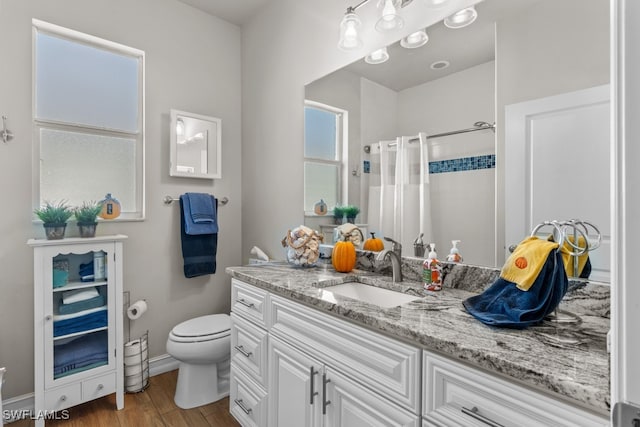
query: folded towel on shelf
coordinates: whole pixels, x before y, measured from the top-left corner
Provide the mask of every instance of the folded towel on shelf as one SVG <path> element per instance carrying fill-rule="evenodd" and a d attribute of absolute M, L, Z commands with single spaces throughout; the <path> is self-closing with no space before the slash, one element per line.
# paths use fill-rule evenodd
<path fill-rule="evenodd" d="M 102 295 L 98 295 L 98 296 L 90 299 L 69 304 L 60 304 L 58 307 L 58 312 L 60 315 L 75 314 L 83 311 L 101 307 L 105 305 L 106 302 L 104 297 Z"/>
<path fill-rule="evenodd" d="M 107 306 L 96 309 L 86 310 L 80 313 L 90 312 L 89 314 L 77 315 L 78 313 L 67 315 L 62 315 L 54 316 L 54 337 L 58 337 L 75 333 L 99 328 L 106 327 L 108 322 L 108 315 Z"/>
<path fill-rule="evenodd" d="M 95 297 L 99 295 L 98 290 L 94 287 L 87 287 L 89 288 L 84 288 L 67 291 L 62 293 L 62 300 L 64 304 L 70 304 L 76 302 L 87 300 Z"/>
<path fill-rule="evenodd" d="M 216 259 L 218 235 L 217 234 L 218 228 L 216 224 L 214 233 L 196 234 L 191 234 L 186 231 L 189 223 L 193 224 L 190 217 L 189 203 L 184 194 L 180 198 L 180 206 L 181 218 L 180 223 L 182 254 L 184 262 L 183 269 L 185 277 L 190 278 L 208 274 L 214 274 L 216 271 Z M 196 225 L 201 228 L 201 223 Z"/>
<path fill-rule="evenodd" d="M 58 344 L 54 346 L 54 376 L 55 378 L 84 370 L 86 368 L 91 366 L 104 364 L 108 362 L 108 338 L 107 331 L 101 331 L 89 334 L 63 344 Z"/>
<path fill-rule="evenodd" d="M 218 232 L 217 215 L 217 200 L 211 194 L 197 193 L 186 193 L 180 196 L 181 204 L 181 210 L 184 215 L 183 221 L 185 225 L 185 234 L 192 235 L 213 234 Z"/>
<path fill-rule="evenodd" d="M 567 291 L 568 281 L 563 265 L 561 252 L 558 248 L 558 244 L 530 237 L 521 242 L 506 262 L 498 279 L 481 294 L 469 298 L 463 301 L 464 308 L 476 318 L 487 325 L 520 329 L 539 323 L 557 307 Z M 531 283 L 532 274 L 536 274 Z"/>

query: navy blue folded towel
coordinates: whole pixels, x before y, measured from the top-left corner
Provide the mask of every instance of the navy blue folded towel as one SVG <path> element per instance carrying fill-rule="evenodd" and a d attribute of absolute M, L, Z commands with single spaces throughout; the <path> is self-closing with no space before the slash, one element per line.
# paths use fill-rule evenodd
<path fill-rule="evenodd" d="M 553 250 L 547 258 L 540 272 L 528 291 L 520 290 L 516 284 L 500 277 L 488 288 L 481 294 L 466 299 L 463 304 L 467 311 L 476 318 L 487 325 L 520 329 L 539 323 L 558 306 L 567 291 L 568 283 L 560 250 Z"/>
<path fill-rule="evenodd" d="M 211 234 L 218 232 L 217 217 L 217 201 L 212 195 L 203 193 L 186 193 L 179 198 L 183 201 L 182 209 L 184 214 L 185 232 L 190 235 Z"/>
<path fill-rule="evenodd" d="M 208 274 L 214 274 L 216 271 L 216 259 L 218 234 L 218 229 L 217 222 L 214 223 L 215 227 L 211 227 L 212 223 L 198 224 L 194 223 L 191 216 L 191 206 L 189 201 L 193 193 L 189 193 L 180 196 L 180 205 L 181 219 L 180 223 L 182 252 L 184 263 L 183 269 L 185 277 L 190 278 Z M 217 208 L 217 200 L 209 195 L 205 195 L 210 197 L 213 201 L 213 206 L 214 218 Z M 209 227 L 209 233 L 205 233 L 202 227 Z M 193 233 L 187 232 L 189 227 Z M 194 229 L 198 231 L 194 234 Z"/>

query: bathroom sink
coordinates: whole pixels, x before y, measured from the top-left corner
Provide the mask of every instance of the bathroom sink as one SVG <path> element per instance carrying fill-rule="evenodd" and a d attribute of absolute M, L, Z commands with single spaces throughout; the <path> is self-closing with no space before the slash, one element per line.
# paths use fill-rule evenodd
<path fill-rule="evenodd" d="M 322 299 L 332 302 L 336 302 L 334 296 L 337 295 L 377 305 L 386 308 L 391 308 L 419 299 L 419 297 L 402 293 L 357 282 L 347 282 L 342 284 L 325 287 L 320 290 Z"/>

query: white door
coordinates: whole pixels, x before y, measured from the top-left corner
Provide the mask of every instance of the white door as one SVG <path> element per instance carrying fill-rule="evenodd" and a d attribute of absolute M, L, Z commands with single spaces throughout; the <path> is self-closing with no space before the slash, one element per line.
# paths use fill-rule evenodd
<path fill-rule="evenodd" d="M 637 140 L 640 133 L 640 42 L 640 3 L 636 0 L 612 0 L 612 45 L 613 125 L 612 164 L 616 167 L 613 171 L 613 200 L 614 238 L 612 256 L 612 282 L 611 309 L 612 317 L 611 374 L 612 406 L 614 410 L 614 426 L 633 426 L 640 422 L 640 363 L 640 341 L 637 336 L 640 323 L 640 284 L 638 280 L 638 260 L 640 256 L 640 224 L 638 220 L 640 209 L 640 168 L 637 163 L 640 158 L 640 145 Z"/>
<path fill-rule="evenodd" d="M 580 219 L 596 226 L 602 234 L 602 245 L 590 254 L 592 268 L 591 279 L 610 282 L 611 223 L 610 218 L 610 89 L 609 84 L 597 87 L 510 105 L 505 108 L 505 169 L 506 173 L 505 190 L 505 238 L 507 248 L 528 236 L 536 225 L 544 221 Z"/>
<path fill-rule="evenodd" d="M 269 381 L 268 426 L 273 427 L 305 427 L 322 425 L 322 395 L 321 395 L 323 367 L 320 362 L 275 337 L 269 337 Z"/>
<path fill-rule="evenodd" d="M 418 427 L 420 423 L 420 417 L 379 396 L 369 389 L 353 381 L 330 368 L 326 368 L 326 395 L 323 401 L 326 407 L 325 427 L 369 427 L 398 426 L 407 427 L 411 426 Z"/>

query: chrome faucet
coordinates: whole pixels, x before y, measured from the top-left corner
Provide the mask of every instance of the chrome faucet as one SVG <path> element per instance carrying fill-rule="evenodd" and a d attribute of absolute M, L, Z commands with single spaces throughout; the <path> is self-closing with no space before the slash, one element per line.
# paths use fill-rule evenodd
<path fill-rule="evenodd" d="M 387 258 L 391 258 L 392 270 L 392 279 L 394 283 L 402 282 L 401 258 L 397 252 L 390 250 L 386 249 L 378 253 L 376 261 L 380 262 L 384 262 Z"/>
<path fill-rule="evenodd" d="M 391 238 L 385 236 L 384 239 L 392 243 L 392 248 L 393 252 L 397 254 L 400 259 L 402 256 L 402 245 L 398 242 L 394 240 Z"/>

